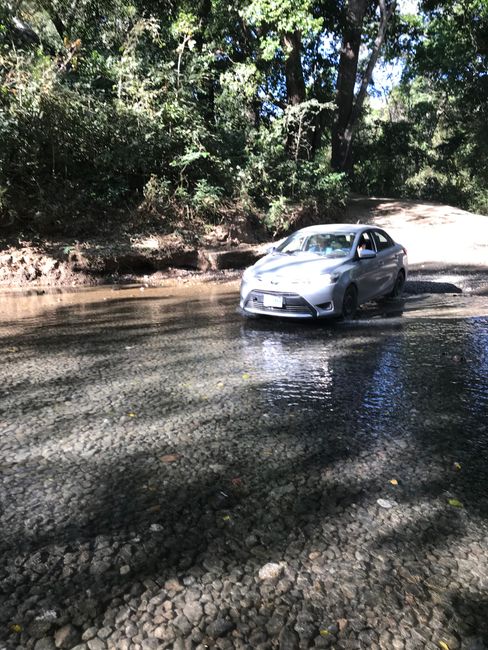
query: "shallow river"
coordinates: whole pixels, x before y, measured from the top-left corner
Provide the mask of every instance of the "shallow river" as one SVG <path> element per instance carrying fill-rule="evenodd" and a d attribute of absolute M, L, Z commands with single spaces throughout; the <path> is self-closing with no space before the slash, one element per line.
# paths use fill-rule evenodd
<path fill-rule="evenodd" d="M 488 642 L 488 315 L 486 296 L 416 295 L 383 308 L 366 306 L 355 323 L 298 323 L 268 319 L 244 319 L 237 311 L 237 283 L 155 289 L 123 288 L 24 296 L 2 293 L 0 320 L 0 531 L 0 648 L 33 648 L 40 638 L 48 649 L 64 629 L 66 648 L 272 648 L 276 647 L 395 648 L 484 648 Z"/>

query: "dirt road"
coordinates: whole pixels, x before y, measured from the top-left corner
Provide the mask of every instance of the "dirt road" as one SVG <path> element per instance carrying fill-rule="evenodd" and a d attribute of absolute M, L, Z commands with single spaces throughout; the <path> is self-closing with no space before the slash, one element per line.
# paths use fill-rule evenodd
<path fill-rule="evenodd" d="M 443 268 L 447 269 L 460 268 L 467 270 L 488 270 L 488 217 L 472 213 L 446 205 L 433 203 L 391 199 L 359 197 L 352 199 L 348 207 L 347 217 L 349 221 L 356 221 L 381 225 L 398 241 L 407 247 L 410 266 L 412 270 Z"/>

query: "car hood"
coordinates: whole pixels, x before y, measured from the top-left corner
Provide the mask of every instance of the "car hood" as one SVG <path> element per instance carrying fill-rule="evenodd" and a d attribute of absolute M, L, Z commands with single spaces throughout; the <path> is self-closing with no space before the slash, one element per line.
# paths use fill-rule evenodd
<path fill-rule="evenodd" d="M 346 262 L 349 258 L 326 258 L 320 257 L 313 253 L 302 252 L 302 253 L 289 254 L 273 253 L 265 256 L 250 268 L 255 276 L 269 277 L 294 278 L 309 278 L 313 275 L 317 275 L 332 272 Z"/>

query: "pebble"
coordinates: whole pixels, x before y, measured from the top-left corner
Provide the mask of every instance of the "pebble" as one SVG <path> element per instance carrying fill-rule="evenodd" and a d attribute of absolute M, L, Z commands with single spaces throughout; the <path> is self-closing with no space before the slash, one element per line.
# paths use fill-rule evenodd
<path fill-rule="evenodd" d="M 273 580 L 278 578 L 282 574 L 284 566 L 280 563 L 267 563 L 259 569 L 258 575 L 260 580 Z"/>
<path fill-rule="evenodd" d="M 381 498 L 377 499 L 377 501 L 378 505 L 382 508 L 387 509 L 393 508 L 396 504 L 394 501 Z"/>
<path fill-rule="evenodd" d="M 34 650 L 55 650 L 56 646 L 52 638 L 48 637 L 47 637 L 40 639 L 36 642 L 34 646 Z"/>
<path fill-rule="evenodd" d="M 78 644 L 80 637 L 79 631 L 71 624 L 67 624 L 61 628 L 56 631 L 54 638 L 56 648 L 69 649 Z"/>
<path fill-rule="evenodd" d="M 217 618 L 217 619 L 209 624 L 206 629 L 206 633 L 210 638 L 215 639 L 222 637 L 226 635 L 234 628 L 234 624 L 230 621 L 221 618 Z"/>

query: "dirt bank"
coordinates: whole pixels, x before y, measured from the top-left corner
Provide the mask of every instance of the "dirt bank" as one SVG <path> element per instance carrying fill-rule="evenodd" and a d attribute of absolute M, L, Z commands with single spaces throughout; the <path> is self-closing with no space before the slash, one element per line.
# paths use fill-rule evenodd
<path fill-rule="evenodd" d="M 124 237 L 114 242 L 94 239 L 84 242 L 63 240 L 37 241 L 0 241 L 0 287 L 9 288 L 90 286 L 107 283 L 141 282 L 150 285 L 159 285 L 170 280 L 186 282 L 235 278 L 240 270 L 255 261 L 264 251 L 261 232 L 253 237 L 252 229 L 242 230 L 241 237 L 219 225 L 200 245 L 188 244 L 180 235 Z M 407 248 L 410 266 L 413 271 L 488 271 L 488 217 L 474 214 L 446 205 L 389 199 L 359 197 L 351 199 L 342 220 L 350 223 L 361 222 L 379 224 Z"/>

